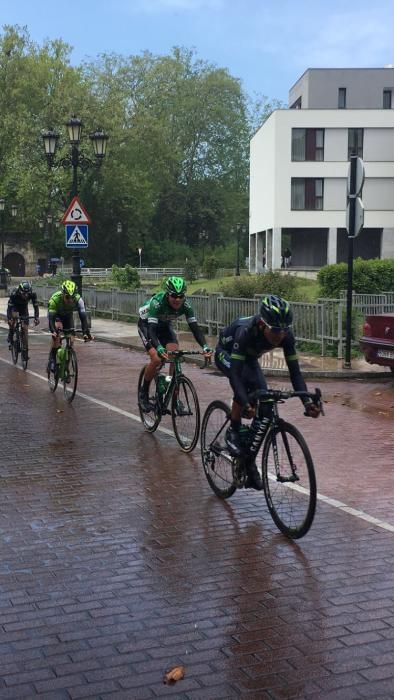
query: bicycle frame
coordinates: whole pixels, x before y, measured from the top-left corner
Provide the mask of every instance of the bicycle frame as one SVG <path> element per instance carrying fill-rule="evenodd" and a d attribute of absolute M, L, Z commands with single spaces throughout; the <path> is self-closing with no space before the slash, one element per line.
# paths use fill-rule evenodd
<path fill-rule="evenodd" d="M 200 355 L 202 351 L 183 351 L 177 350 L 169 353 L 169 362 L 174 365 L 174 370 L 171 376 L 171 380 L 168 385 L 164 394 L 159 395 L 159 407 L 161 412 L 163 413 L 168 411 L 168 407 L 173 393 L 178 385 L 180 376 L 183 376 L 182 366 L 182 358 L 186 355 Z M 160 373 L 160 368 L 157 375 Z"/>

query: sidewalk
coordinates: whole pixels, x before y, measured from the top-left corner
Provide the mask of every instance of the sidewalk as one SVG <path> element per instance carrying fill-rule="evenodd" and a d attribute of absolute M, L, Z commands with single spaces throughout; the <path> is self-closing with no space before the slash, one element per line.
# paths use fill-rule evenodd
<path fill-rule="evenodd" d="M 380 377 L 392 377 L 390 370 L 376 365 L 369 365 L 363 358 L 353 359 L 351 369 L 343 369 L 343 361 L 328 357 L 299 352 L 300 366 L 305 377 L 356 379 L 376 379 Z M 136 350 L 143 351 L 136 324 L 96 317 L 92 317 L 92 333 L 97 341 L 105 342 Z M 288 370 L 281 350 L 276 349 L 262 357 L 262 366 L 266 376 L 288 376 Z M 179 332 L 180 346 L 185 349 L 196 349 L 196 343 L 191 333 L 185 332 Z M 0 324 L 3 328 L 6 315 L 7 298 L 0 298 Z M 216 337 L 207 336 L 207 342 L 213 349 L 217 341 Z M 46 315 L 45 310 L 41 308 L 41 324 L 38 328 L 45 329 L 44 319 Z"/>

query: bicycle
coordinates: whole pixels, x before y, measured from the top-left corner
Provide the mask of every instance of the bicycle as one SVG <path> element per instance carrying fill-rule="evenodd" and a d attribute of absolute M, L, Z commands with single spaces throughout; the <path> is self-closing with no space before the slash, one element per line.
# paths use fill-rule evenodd
<path fill-rule="evenodd" d="M 47 369 L 48 383 L 51 393 L 56 391 L 59 381 L 63 382 L 63 388 L 65 400 L 70 404 L 73 400 L 76 392 L 78 379 L 78 363 L 76 353 L 72 345 L 72 338 L 75 334 L 74 329 L 66 329 L 68 330 L 58 331 L 57 334 L 60 340 L 60 345 L 54 353 L 52 347 L 49 353 Z M 65 345 L 62 344 L 65 340 Z M 51 365 L 54 361 L 54 366 Z"/>
<path fill-rule="evenodd" d="M 313 460 L 306 442 L 299 430 L 292 424 L 280 418 L 278 404 L 292 397 L 309 398 L 319 407 L 324 416 L 321 391 L 317 388 L 314 393 L 301 391 L 259 390 L 251 393 L 248 398 L 250 402 L 256 402 L 256 415 L 250 426 L 241 425 L 241 438 L 245 453 L 240 457 L 231 456 L 225 442 L 225 433 L 230 421 L 230 407 L 222 401 L 218 400 L 211 402 L 205 412 L 202 423 L 201 436 L 201 453 L 204 470 L 209 484 L 216 495 L 222 498 L 230 498 L 238 488 L 244 488 L 247 475 L 247 462 L 256 458 L 261 448 L 262 479 L 265 497 L 270 514 L 277 527 L 287 536 L 294 539 L 302 538 L 311 527 L 315 513 L 317 493 L 316 480 Z M 267 401 L 271 402 L 272 410 L 270 417 L 266 415 Z"/>
<path fill-rule="evenodd" d="M 18 316 L 13 330 L 13 338 L 10 347 L 13 363 L 16 365 L 18 361 L 19 354 L 20 354 L 22 367 L 25 371 L 27 369 L 28 359 L 29 359 L 28 352 L 28 348 L 27 329 L 25 330 L 23 326 L 24 323 L 28 323 L 29 319 L 36 318 L 33 316 Z"/>
<path fill-rule="evenodd" d="M 153 393 L 150 397 L 151 411 L 147 412 L 143 410 L 138 399 L 139 414 L 146 431 L 153 433 L 159 425 L 164 414 L 171 414 L 172 422 L 175 436 L 182 450 L 187 453 L 192 451 L 197 444 L 200 427 L 200 411 L 197 393 L 191 380 L 183 374 L 181 364 L 185 356 L 200 355 L 205 353 L 198 351 L 186 351 L 179 350 L 168 353 L 170 360 L 174 366 L 174 371 L 172 375 L 165 376 L 161 371 L 164 366 L 164 362 L 152 381 L 150 386 Z M 140 372 L 138 383 L 138 398 L 143 385 L 145 367 Z"/>

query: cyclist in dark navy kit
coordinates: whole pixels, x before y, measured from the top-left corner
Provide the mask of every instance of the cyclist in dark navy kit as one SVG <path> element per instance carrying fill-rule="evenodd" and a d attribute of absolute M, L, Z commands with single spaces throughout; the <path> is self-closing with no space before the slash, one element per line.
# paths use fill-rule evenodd
<path fill-rule="evenodd" d="M 255 409 L 248 401 L 248 393 L 258 389 L 267 389 L 267 384 L 258 360 L 264 354 L 276 347 L 282 347 L 289 372 L 294 391 L 308 391 L 299 366 L 295 345 L 295 339 L 291 329 L 292 313 L 288 302 L 277 295 L 267 295 L 262 300 L 259 314 L 252 317 L 239 318 L 221 331 L 215 353 L 215 363 L 222 373 L 229 378 L 234 395 L 231 411 L 231 422 L 226 434 L 226 442 L 232 456 L 241 456 L 242 450 L 240 431 L 242 414 L 251 419 L 255 414 Z M 247 486 L 261 490 L 262 482 L 257 466 L 253 464 L 247 464 L 248 479 Z M 314 418 L 318 417 L 320 410 L 310 399 L 302 399 L 306 414 Z M 272 404 L 267 402 L 266 410 L 268 417 L 272 410 Z"/>
<path fill-rule="evenodd" d="M 17 288 L 12 290 L 8 301 L 7 310 L 7 319 L 9 327 L 8 340 L 9 345 L 11 346 L 13 339 L 13 335 L 17 317 L 23 317 L 23 332 L 27 338 L 29 319 L 28 307 L 29 301 L 32 303 L 34 310 L 34 321 L 35 325 L 39 325 L 39 307 L 36 294 L 33 290 L 30 281 L 22 281 Z"/>

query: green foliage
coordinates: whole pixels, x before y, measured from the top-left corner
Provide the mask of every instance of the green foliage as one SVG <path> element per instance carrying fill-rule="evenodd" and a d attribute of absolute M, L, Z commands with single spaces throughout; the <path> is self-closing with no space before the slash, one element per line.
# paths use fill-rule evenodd
<path fill-rule="evenodd" d="M 207 278 L 210 279 L 214 278 L 219 267 L 219 263 L 216 257 L 212 255 L 209 256 L 204 259 L 203 271 Z"/>
<path fill-rule="evenodd" d="M 188 281 L 192 281 L 197 279 L 199 273 L 199 269 L 198 264 L 195 260 L 190 258 L 186 262 L 184 268 L 184 275 L 186 280 Z"/>
<path fill-rule="evenodd" d="M 283 275 L 278 272 L 268 272 L 264 274 L 252 275 L 242 275 L 238 277 L 231 278 L 227 281 L 221 283 L 220 288 L 224 296 L 229 296 L 247 298 L 252 298 L 257 294 L 264 294 L 269 293 L 276 294 L 290 300 L 296 301 L 300 300 L 297 290 L 298 283 L 296 277 L 289 275 Z"/>
<path fill-rule="evenodd" d="M 121 268 L 116 265 L 112 265 L 112 277 L 114 282 L 119 289 L 135 289 L 140 287 L 140 280 L 139 275 L 137 269 L 134 268 L 127 264 L 126 264 L 124 268 Z"/>
<path fill-rule="evenodd" d="M 356 293 L 377 294 L 383 291 L 390 291 L 394 290 L 394 260 L 390 259 L 378 260 L 380 259 L 366 260 L 359 258 L 354 261 L 353 272 L 353 289 Z M 320 287 L 321 296 L 332 298 L 339 298 L 342 291 L 347 289 L 348 280 L 347 282 L 348 266 L 344 263 L 329 265 L 322 267 L 318 274 L 318 280 Z"/>

